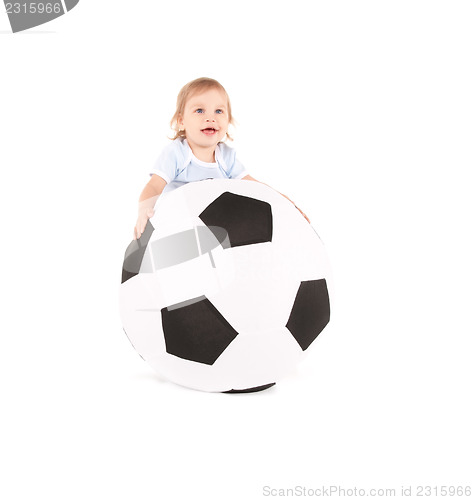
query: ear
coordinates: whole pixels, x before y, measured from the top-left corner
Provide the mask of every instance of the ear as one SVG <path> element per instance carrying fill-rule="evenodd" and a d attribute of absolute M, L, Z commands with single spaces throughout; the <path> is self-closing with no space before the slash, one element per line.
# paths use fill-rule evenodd
<path fill-rule="evenodd" d="M 181 129 L 184 130 L 184 126 L 183 119 L 182 115 L 179 115 L 177 121 L 178 129 L 181 130 Z"/>

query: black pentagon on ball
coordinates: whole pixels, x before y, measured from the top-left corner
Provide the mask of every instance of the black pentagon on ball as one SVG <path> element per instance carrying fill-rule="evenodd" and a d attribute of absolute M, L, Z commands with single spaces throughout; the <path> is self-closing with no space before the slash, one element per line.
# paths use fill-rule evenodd
<path fill-rule="evenodd" d="M 202 296 L 165 308 L 161 309 L 162 323 L 167 352 L 180 358 L 206 364 L 211 366 L 236 337 L 238 333 L 225 319 L 210 301 L 206 297 Z"/>
<path fill-rule="evenodd" d="M 245 389 L 240 389 L 236 390 L 234 389 L 222 392 L 232 394 L 239 393 L 248 393 L 259 392 L 267 389 L 272 387 L 276 384 L 274 383 L 271 383 L 263 385 L 249 388 Z"/>
<path fill-rule="evenodd" d="M 273 226 L 271 205 L 266 202 L 249 197 L 243 196 L 228 192 L 225 192 L 213 201 L 199 216 L 202 221 L 208 226 L 211 231 L 213 227 L 218 227 L 222 228 L 227 232 L 230 242 L 230 246 L 234 247 L 259 243 L 270 242 L 272 238 Z"/>
<path fill-rule="evenodd" d="M 325 279 L 305 281 L 301 282 L 286 326 L 300 346 L 305 351 L 330 321 L 330 309 L 329 298 L 326 281 Z"/>

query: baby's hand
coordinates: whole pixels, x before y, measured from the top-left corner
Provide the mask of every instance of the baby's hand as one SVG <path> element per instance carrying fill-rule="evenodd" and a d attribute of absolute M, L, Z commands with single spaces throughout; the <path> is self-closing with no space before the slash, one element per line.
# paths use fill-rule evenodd
<path fill-rule="evenodd" d="M 295 204 L 290 198 L 285 195 L 281 193 L 278 194 L 280 194 L 291 202 L 300 212 L 309 223 L 310 223 L 310 221 L 308 217 L 307 217 L 305 213 L 303 213 L 301 209 L 295 205 Z"/>
<path fill-rule="evenodd" d="M 153 209 L 149 208 L 141 210 L 140 209 L 138 217 L 134 230 L 134 240 L 138 239 L 143 234 L 144 230 L 149 218 L 151 218 L 154 214 L 155 213 Z"/>

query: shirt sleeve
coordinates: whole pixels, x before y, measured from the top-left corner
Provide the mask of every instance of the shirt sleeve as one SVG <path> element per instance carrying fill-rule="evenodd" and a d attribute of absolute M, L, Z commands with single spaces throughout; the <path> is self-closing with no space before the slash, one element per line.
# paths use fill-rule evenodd
<path fill-rule="evenodd" d="M 164 179 L 168 184 L 173 181 L 177 174 L 177 162 L 176 145 L 174 140 L 173 142 L 165 147 L 155 162 L 153 167 L 149 173 L 150 177 L 154 174 L 158 175 Z"/>
<path fill-rule="evenodd" d="M 230 147 L 223 143 L 221 143 L 221 153 L 224 161 L 226 165 L 226 171 L 228 178 L 233 179 L 240 179 L 249 174 L 248 172 L 241 162 L 236 158 L 236 153 L 234 149 Z"/>
<path fill-rule="evenodd" d="M 247 175 L 248 175 L 248 173 L 244 166 L 239 160 L 235 158 L 235 160 L 233 164 L 230 168 L 229 174 L 229 178 L 234 179 L 241 179 Z"/>

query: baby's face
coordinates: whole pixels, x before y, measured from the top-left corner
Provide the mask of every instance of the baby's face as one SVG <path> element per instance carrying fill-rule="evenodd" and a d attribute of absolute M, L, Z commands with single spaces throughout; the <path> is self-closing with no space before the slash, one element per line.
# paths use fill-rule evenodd
<path fill-rule="evenodd" d="M 184 111 L 184 115 L 180 117 L 179 124 L 180 128 L 185 130 L 187 140 L 191 146 L 206 147 L 215 147 L 225 136 L 227 132 L 229 123 L 227 100 L 225 94 L 217 89 L 211 89 L 201 93 L 193 95 L 187 100 Z"/>

